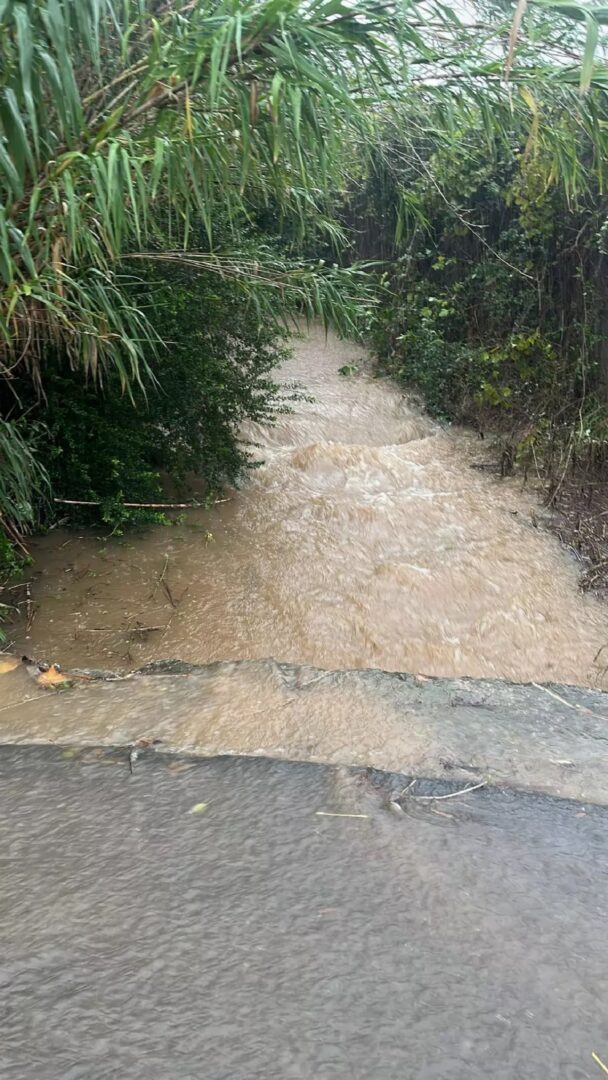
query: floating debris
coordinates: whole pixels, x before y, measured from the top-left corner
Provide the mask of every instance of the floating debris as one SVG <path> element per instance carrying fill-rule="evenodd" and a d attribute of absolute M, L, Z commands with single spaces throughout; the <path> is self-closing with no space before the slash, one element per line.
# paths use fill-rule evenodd
<path fill-rule="evenodd" d="M 156 737 L 144 737 L 128 745 L 129 755 L 129 768 L 132 776 L 141 750 L 153 748 L 160 744 L 162 740 Z"/>
<path fill-rule="evenodd" d="M 61 666 L 57 664 L 53 664 L 44 667 L 39 664 L 39 674 L 34 676 L 35 680 L 39 686 L 56 689 L 67 689 L 73 687 L 73 681 L 67 674 L 62 672 Z"/>
<path fill-rule="evenodd" d="M 457 791 L 439 795 L 417 795 L 412 793 L 407 797 L 421 801 L 434 801 L 448 799 L 462 796 L 482 788 L 486 786 L 486 781 L 482 781 L 477 784 L 467 786 Z"/>
<path fill-rule="evenodd" d="M 21 659 L 21 663 L 24 664 L 28 673 L 38 685 L 46 689 L 52 689 L 57 690 L 68 689 L 73 686 L 74 680 L 70 674 L 64 672 L 59 664 L 34 660 L 24 655 Z"/>

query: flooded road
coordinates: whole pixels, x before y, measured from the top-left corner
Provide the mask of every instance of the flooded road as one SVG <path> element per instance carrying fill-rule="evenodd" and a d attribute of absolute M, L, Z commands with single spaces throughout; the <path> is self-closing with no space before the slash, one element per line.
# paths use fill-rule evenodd
<path fill-rule="evenodd" d="M 605 653 L 594 659 L 608 639 L 607 609 L 594 598 L 579 593 L 577 564 L 550 534 L 532 525 L 537 504 L 515 480 L 501 481 L 474 467 L 481 449 L 472 435 L 438 428 L 389 383 L 372 377 L 360 348 L 315 331 L 298 344 L 282 375 L 286 382 L 299 381 L 315 401 L 302 401 L 273 428 L 250 430 L 248 436 L 261 444 L 264 463 L 229 500 L 208 511 L 189 512 L 183 524 L 118 538 L 84 537 L 58 530 L 33 542 L 31 626 L 17 625 L 15 649 L 70 665 L 126 669 L 157 658 L 175 657 L 194 662 L 264 658 L 336 669 L 373 667 L 443 676 L 470 676 L 607 686 Z M 345 377 L 338 372 L 345 364 L 358 369 Z"/>
<path fill-rule="evenodd" d="M 605 1003 L 608 991 L 608 796 L 606 695 L 558 683 L 606 686 L 606 607 L 577 589 L 577 566 L 553 537 L 532 525 L 536 505 L 514 480 L 501 482 L 476 468 L 481 450 L 467 433 L 441 430 L 384 381 L 372 379 L 360 351 L 316 333 L 300 344 L 283 377 L 303 381 L 313 396 L 270 430 L 250 430 L 265 460 L 243 488 L 209 511 L 192 511 L 181 525 L 115 539 L 57 531 L 34 542 L 28 618 L 15 628 L 15 650 L 74 666 L 122 669 L 171 656 L 209 666 L 157 665 L 114 681 L 75 678 L 66 691 L 44 689 L 39 668 L 4 659 L 0 665 L 0 796 L 2 1064 L 14 1080 L 348 1080 L 596 1078 L 608 1057 Z M 130 776 L 127 746 L 156 739 L 166 754 L 143 748 Z M 258 757 L 184 758 L 184 748 L 196 755 L 245 754 Z M 345 766 L 371 764 L 401 776 Z M 268 759 L 334 762 L 332 767 Z M 356 374 L 339 375 L 343 364 L 357 364 Z M 560 802 L 522 790 L 562 795 Z"/>
<path fill-rule="evenodd" d="M 0 933 L 0 984 L 3 988 L 2 1059 L 5 1075 L 21 1080 L 275 1080 L 401 1080 L 595 1079 L 602 1074 L 592 1055 L 608 1063 L 606 1004 L 608 992 L 608 811 L 545 799 L 485 792 L 433 804 L 410 799 L 400 817 L 388 812 L 387 795 L 405 780 L 359 771 L 231 758 L 194 763 L 151 754 L 130 778 L 124 754 L 104 757 L 91 750 L 69 758 L 56 749 L 0 748 L 0 855 L 3 867 L 3 918 Z"/>

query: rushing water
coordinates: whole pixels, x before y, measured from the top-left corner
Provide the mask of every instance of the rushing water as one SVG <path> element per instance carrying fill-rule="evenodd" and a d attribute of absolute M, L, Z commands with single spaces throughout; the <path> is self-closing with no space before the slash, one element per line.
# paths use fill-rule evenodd
<path fill-rule="evenodd" d="M 85 682 L 65 693 L 42 692 L 21 664 L 0 676 L 0 740 L 58 742 L 64 747 L 0 747 L 0 855 L 6 883 L 0 941 L 0 986 L 5 992 L 2 1064 L 19 1080 L 87 1080 L 92 1076 L 154 1080 L 331 1080 L 553 1077 L 591 1079 L 608 1058 L 605 1039 L 607 811 L 484 790 L 431 804 L 426 784 L 350 770 L 231 758 L 192 762 L 143 750 L 131 776 L 125 744 L 153 736 L 169 751 L 188 747 L 200 755 L 232 751 L 358 763 L 470 783 L 516 784 L 606 802 L 604 696 L 591 691 L 426 679 L 427 674 L 606 684 L 598 651 L 607 639 L 605 607 L 577 589 L 577 566 L 551 534 L 533 526 L 535 503 L 515 480 L 501 481 L 474 467 L 482 450 L 471 435 L 437 428 L 387 382 L 372 379 L 358 350 L 316 333 L 300 344 L 283 377 L 304 382 L 314 397 L 270 430 L 249 431 L 264 446 L 264 463 L 228 502 L 189 514 L 183 525 L 115 539 L 57 531 L 33 544 L 31 600 L 15 633 L 15 650 L 77 666 L 125 668 L 170 655 L 198 662 L 266 657 L 329 668 L 372 667 L 424 673 L 406 678 L 375 671 L 330 672 L 267 662 L 217 664 L 200 671 Z M 361 371 L 344 378 L 337 369 L 355 360 Z M 403 790 L 403 814 L 388 800 Z M 109 752 L 83 744 L 116 744 Z"/>
<path fill-rule="evenodd" d="M 460 675 L 607 685 L 602 663 L 593 659 L 608 638 L 605 606 L 578 591 L 576 563 L 552 535 L 534 526 L 534 501 L 515 480 L 502 481 L 475 467 L 482 449 L 471 434 L 441 429 L 387 382 L 372 377 L 359 348 L 316 331 L 299 343 L 282 377 L 302 383 L 315 400 L 301 402 L 274 427 L 248 431 L 263 447 L 264 462 L 242 489 L 210 511 L 190 511 L 184 524 L 120 538 L 81 536 L 60 530 L 35 541 L 30 626 L 16 627 L 16 648 L 63 664 L 125 668 L 168 655 L 197 662 L 268 657 L 326 668 L 375 667 L 437 675 Z M 354 361 L 359 372 L 345 377 L 338 368 Z"/>

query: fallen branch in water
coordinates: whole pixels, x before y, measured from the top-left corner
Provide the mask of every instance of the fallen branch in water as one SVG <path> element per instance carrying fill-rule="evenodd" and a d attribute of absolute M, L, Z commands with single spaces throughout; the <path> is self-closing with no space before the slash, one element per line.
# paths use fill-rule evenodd
<path fill-rule="evenodd" d="M 4 712 L 14 708 L 28 704 L 33 701 L 45 699 L 48 701 L 48 692 L 43 694 L 30 697 L 26 697 L 18 701 L 13 702 L 7 705 L 0 707 L 0 712 Z M 53 741 L 47 739 L 47 741 Z"/>
<path fill-rule="evenodd" d="M 169 563 L 169 555 L 166 553 L 163 569 L 159 579 L 159 583 L 162 587 L 172 607 L 175 609 L 177 605 L 176 605 L 166 578 L 166 574 Z"/>
<path fill-rule="evenodd" d="M 165 579 L 166 573 L 168 567 L 169 561 L 169 555 L 165 553 L 163 567 L 158 579 L 158 584 L 162 585 Z"/>
<path fill-rule="evenodd" d="M 459 792 L 449 792 L 448 795 L 407 795 L 408 799 L 418 799 L 419 802 L 433 802 L 437 799 L 455 799 L 457 795 L 469 795 L 469 792 L 474 792 L 478 791 L 479 787 L 486 787 L 486 781 L 482 779 L 481 783 L 476 784 L 472 784 L 468 787 L 461 787 Z"/>
<path fill-rule="evenodd" d="M 38 608 L 32 601 L 30 582 L 26 582 L 26 633 L 29 634 L 36 616 Z"/>
<path fill-rule="evenodd" d="M 154 600 L 159 587 L 162 587 L 173 609 L 177 607 L 166 579 L 166 575 L 169 563 L 169 555 L 165 553 L 163 566 L 162 570 L 157 577 L 156 582 L 150 596 L 150 600 Z"/>
<path fill-rule="evenodd" d="M 608 717 L 594 711 L 585 706 L 576 703 L 570 702 L 562 696 L 545 686 L 532 681 L 532 686 L 548 695 L 562 704 L 571 709 L 576 710 L 590 716 L 604 721 L 608 721 Z M 600 655 L 598 651 L 596 658 Z"/>
<path fill-rule="evenodd" d="M 194 501 L 189 502 L 177 503 L 156 503 L 124 502 L 120 504 L 126 508 L 159 509 L 175 509 L 208 508 L 207 502 Z M 53 503 L 71 506 L 86 506 L 97 507 L 102 505 L 102 501 L 88 500 L 81 500 L 54 498 Z M 215 499 L 210 505 L 214 506 L 231 502 L 232 498 Z"/>
<path fill-rule="evenodd" d="M 594 1061 L 602 1070 L 602 1071 L 608 1075 L 608 1068 L 596 1053 L 592 1052 L 591 1056 Z"/>
<path fill-rule="evenodd" d="M 205 508 L 205 503 L 198 502 L 178 503 L 151 503 L 125 502 L 120 504 L 127 508 L 158 509 L 178 509 L 201 508 Z M 74 506 L 86 506 L 97 507 L 102 505 L 102 501 L 86 500 L 78 500 L 55 498 L 52 501 L 58 504 Z M 229 502 L 227 498 L 216 502 Z"/>
<path fill-rule="evenodd" d="M 166 631 L 169 626 L 171 619 L 165 624 L 142 626 L 115 627 L 99 628 L 78 627 L 75 632 L 75 636 L 86 634 L 111 634 L 126 635 L 141 634 L 151 632 L 155 632 Z"/>

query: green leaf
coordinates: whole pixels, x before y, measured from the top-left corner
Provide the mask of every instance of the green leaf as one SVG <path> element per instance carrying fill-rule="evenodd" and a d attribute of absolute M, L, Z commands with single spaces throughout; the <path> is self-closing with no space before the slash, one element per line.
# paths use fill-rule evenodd
<path fill-rule="evenodd" d="M 106 138 L 110 132 L 116 128 L 125 107 L 123 103 L 115 108 L 99 127 L 95 133 L 92 143 L 92 149 L 96 149 Z"/>
<path fill-rule="evenodd" d="M 16 199 L 20 199 L 24 193 L 23 178 L 19 173 L 15 165 L 7 152 L 4 144 L 0 140 L 0 179 L 4 173 L 4 179 L 9 188 Z"/>
<path fill-rule="evenodd" d="M 36 110 L 32 90 L 32 72 L 33 50 L 32 25 L 27 10 L 21 3 L 14 8 L 13 15 L 15 25 L 19 56 L 19 65 L 21 77 L 21 87 L 32 132 L 34 144 L 38 150 L 38 128 Z"/>
<path fill-rule="evenodd" d="M 279 106 L 281 91 L 283 85 L 285 81 L 281 73 L 277 71 L 272 80 L 270 96 L 272 117 L 274 122 L 277 123 L 279 116 Z"/>
<path fill-rule="evenodd" d="M 56 110 L 61 122 L 64 133 L 67 129 L 69 124 L 67 108 L 60 73 L 54 58 L 45 47 L 39 47 L 37 51 L 38 58 L 44 67 L 50 86 L 52 97 L 53 106 Z"/>
<path fill-rule="evenodd" d="M 14 278 L 14 265 L 11 252 L 10 240 L 6 223 L 6 212 L 4 207 L 0 205 L 0 273 L 6 286 L 10 285 Z"/>
<path fill-rule="evenodd" d="M 165 158 L 165 142 L 163 138 L 157 136 L 154 141 L 154 154 L 152 178 L 152 198 L 156 197 L 159 182 L 163 171 Z"/>
<path fill-rule="evenodd" d="M 598 23 L 592 14 L 586 13 L 587 31 L 581 70 L 580 89 L 582 94 L 586 93 L 590 87 L 593 74 L 595 54 L 598 42 L 599 31 L 599 27 Z"/>
<path fill-rule="evenodd" d="M 9 234 L 28 272 L 33 279 L 37 278 L 38 274 L 24 233 L 13 225 L 8 227 Z"/>

